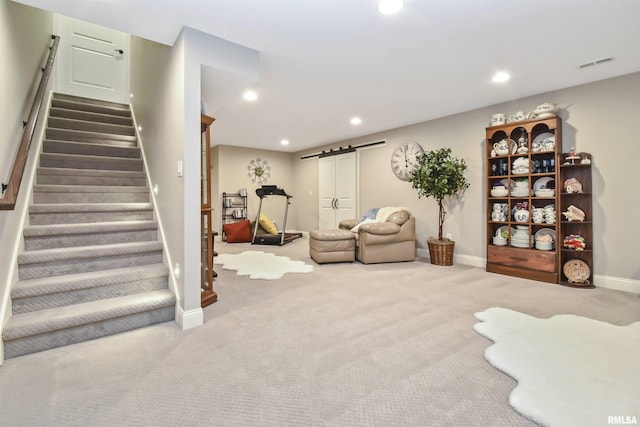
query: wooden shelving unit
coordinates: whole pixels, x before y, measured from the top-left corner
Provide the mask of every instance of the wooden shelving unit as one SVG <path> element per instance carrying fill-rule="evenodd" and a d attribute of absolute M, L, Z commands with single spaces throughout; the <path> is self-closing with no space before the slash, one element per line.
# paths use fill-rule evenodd
<path fill-rule="evenodd" d="M 210 145 L 210 127 L 215 119 L 209 116 L 201 115 L 201 307 L 207 306 L 217 301 L 217 294 L 214 290 L 213 286 L 214 278 L 216 274 L 213 268 L 214 246 L 214 235 L 217 235 L 212 228 L 211 186 L 211 168 Z"/>
<path fill-rule="evenodd" d="M 561 122 L 559 117 L 554 116 L 549 118 L 523 121 L 486 128 L 486 205 L 487 271 L 552 283 L 560 283 L 560 270 L 559 256 L 562 243 L 559 230 L 560 212 L 560 174 L 558 165 L 559 153 L 562 147 Z M 553 236 L 554 246 L 549 250 L 536 249 L 535 234 L 543 230 Z M 543 178 L 547 188 L 554 188 L 555 194 L 548 196 L 537 196 L 534 191 L 537 182 Z M 554 221 L 533 220 L 533 208 L 546 208 L 553 211 L 547 216 Z M 529 215 L 525 221 L 517 221 L 514 215 L 514 209 L 526 202 Z M 505 204 L 504 218 L 497 219 L 491 217 L 495 203 Z M 493 239 L 499 229 L 506 232 L 507 241 L 505 246 L 494 244 Z M 495 197 L 491 195 L 491 188 L 500 184 L 505 185 L 508 192 L 505 196 Z M 507 140 L 508 149 L 506 153 L 494 152 L 494 144 Z M 517 160 L 517 164 L 528 164 L 528 169 L 523 172 L 513 165 Z M 514 191 L 515 182 L 520 182 L 520 191 Z M 547 141 L 547 146 L 540 145 L 540 141 Z M 528 243 L 522 243 L 523 235 L 525 240 L 529 237 Z"/>
<path fill-rule="evenodd" d="M 561 215 L 560 220 L 560 284 L 573 287 L 588 288 L 594 287 L 593 268 L 593 246 L 594 238 L 593 234 L 592 165 L 590 156 L 583 153 L 583 158 L 589 158 L 589 164 L 580 163 L 581 160 L 567 161 L 567 154 L 561 157 L 560 175 L 562 192 L 560 198 L 560 210 L 565 213 L 570 206 L 575 206 L 584 212 L 585 216 L 584 221 L 570 221 Z M 583 273 L 589 277 L 583 282 L 571 281 L 569 277 L 565 274 L 564 267 L 566 263 L 574 260 L 579 260 L 584 262 L 588 268 L 588 272 Z M 581 236 L 586 244 L 583 250 L 562 247 L 562 242 L 566 236 L 571 234 Z M 564 189 L 564 182 L 572 177 L 582 185 L 582 192 L 573 191 L 569 192 Z"/>

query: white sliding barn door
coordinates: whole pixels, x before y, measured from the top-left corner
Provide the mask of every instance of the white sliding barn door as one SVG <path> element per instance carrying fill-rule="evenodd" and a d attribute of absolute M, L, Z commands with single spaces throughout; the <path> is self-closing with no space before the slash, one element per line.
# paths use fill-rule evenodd
<path fill-rule="evenodd" d="M 67 94 L 121 103 L 129 103 L 129 47 L 130 36 L 124 33 L 60 15 L 56 15 L 55 25 L 57 33 L 61 36 L 60 47 L 58 51 L 55 91 Z"/>
<path fill-rule="evenodd" d="M 337 228 L 341 220 L 356 217 L 357 199 L 357 173 L 356 152 L 344 154 L 319 158 L 319 229 L 333 229 Z"/>

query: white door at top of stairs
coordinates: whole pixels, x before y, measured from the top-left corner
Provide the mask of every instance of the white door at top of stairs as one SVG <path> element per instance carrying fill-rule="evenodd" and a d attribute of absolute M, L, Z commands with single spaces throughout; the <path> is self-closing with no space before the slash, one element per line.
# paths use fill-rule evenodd
<path fill-rule="evenodd" d="M 55 29 L 61 38 L 58 53 L 54 90 L 58 92 L 78 96 L 120 103 L 129 103 L 129 57 L 130 35 L 108 28 L 60 15 L 55 15 Z"/>
<path fill-rule="evenodd" d="M 353 218 L 357 216 L 357 170 L 356 151 L 343 154 L 319 158 L 319 229 L 335 229 L 343 219 Z"/>

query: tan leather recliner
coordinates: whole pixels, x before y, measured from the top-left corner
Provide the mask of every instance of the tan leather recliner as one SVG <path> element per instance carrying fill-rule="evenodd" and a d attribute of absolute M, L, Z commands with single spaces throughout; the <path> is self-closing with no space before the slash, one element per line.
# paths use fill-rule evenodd
<path fill-rule="evenodd" d="M 356 253 L 357 259 L 365 264 L 407 261 L 414 261 L 416 256 L 415 218 L 409 212 L 402 210 L 391 214 L 384 222 L 375 222 L 363 224 L 359 226 L 356 239 L 357 244 Z M 346 230 L 350 230 L 358 224 L 358 219 L 342 220 L 339 227 Z"/>

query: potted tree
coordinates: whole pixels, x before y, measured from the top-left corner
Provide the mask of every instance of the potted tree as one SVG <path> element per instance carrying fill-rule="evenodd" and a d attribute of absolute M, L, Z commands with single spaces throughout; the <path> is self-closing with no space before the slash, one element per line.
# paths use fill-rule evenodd
<path fill-rule="evenodd" d="M 437 150 L 429 151 L 417 157 L 418 165 L 410 179 L 413 188 L 417 190 L 419 198 L 423 197 L 435 199 L 438 204 L 439 213 L 438 230 L 438 238 L 429 237 L 427 241 L 429 249 L 431 263 L 438 265 L 453 265 L 453 254 L 455 242 L 449 239 L 443 238 L 443 228 L 446 212 L 444 208 L 445 198 L 457 196 L 470 186 L 464 175 L 467 167 L 464 159 L 459 159 L 453 156 L 450 148 L 442 148 Z"/>

